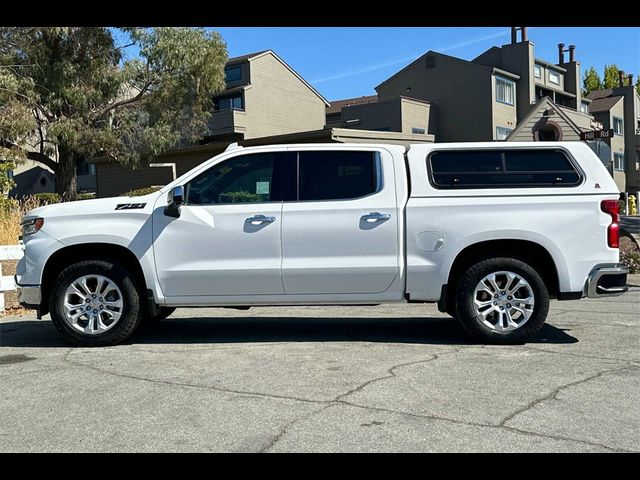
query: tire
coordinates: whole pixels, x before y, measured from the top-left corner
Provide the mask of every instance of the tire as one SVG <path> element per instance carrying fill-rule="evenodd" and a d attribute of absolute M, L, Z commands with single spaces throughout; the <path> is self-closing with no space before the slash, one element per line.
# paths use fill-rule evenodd
<path fill-rule="evenodd" d="M 473 265 L 460 277 L 456 290 L 456 316 L 470 335 L 484 343 L 495 344 L 521 344 L 533 339 L 544 325 L 549 310 L 549 296 L 546 286 L 537 271 L 523 261 L 508 257 L 497 257 L 483 260 Z M 532 303 L 518 302 L 518 300 L 525 300 Z M 499 287 L 495 293 L 495 287 Z"/>
<path fill-rule="evenodd" d="M 174 313 L 177 307 L 158 307 L 158 315 L 150 316 L 146 319 L 148 323 L 152 323 L 159 322 L 165 319 Z"/>
<path fill-rule="evenodd" d="M 105 260 L 89 260 L 76 263 L 63 270 L 57 277 L 50 291 L 49 307 L 54 325 L 70 343 L 79 346 L 93 347 L 115 345 L 123 342 L 133 333 L 138 326 L 144 313 L 140 292 L 127 270 L 117 263 Z M 66 304 L 83 307 L 69 309 Z M 71 317 L 79 317 L 75 324 Z M 106 285 L 101 294 L 100 285 Z M 79 282 L 85 279 L 84 287 Z M 103 278 L 112 283 L 105 284 Z M 87 332 L 92 329 L 94 333 Z M 86 308 L 87 313 L 82 312 Z"/>

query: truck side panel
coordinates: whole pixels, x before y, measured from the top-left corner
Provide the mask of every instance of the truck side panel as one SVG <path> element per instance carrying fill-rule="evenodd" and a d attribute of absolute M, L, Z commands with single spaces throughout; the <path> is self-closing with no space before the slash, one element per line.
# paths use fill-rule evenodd
<path fill-rule="evenodd" d="M 536 243 L 547 250 L 555 263 L 561 292 L 581 292 L 592 268 L 598 264 L 618 262 L 619 251 L 607 246 L 607 228 L 612 218 L 600 210 L 600 202 L 605 199 L 616 199 L 619 194 L 609 174 L 587 146 L 576 142 L 575 145 L 562 144 L 578 164 L 584 179 L 578 187 L 464 189 L 436 189 L 429 183 L 426 161 L 429 152 L 441 148 L 531 148 L 531 144 L 506 144 L 486 143 L 480 144 L 415 146 L 409 151 L 408 158 L 411 176 L 411 195 L 407 207 L 407 291 L 413 300 L 439 300 L 443 284 L 447 284 L 451 267 L 457 256 L 466 247 L 488 240 L 524 240 Z"/>

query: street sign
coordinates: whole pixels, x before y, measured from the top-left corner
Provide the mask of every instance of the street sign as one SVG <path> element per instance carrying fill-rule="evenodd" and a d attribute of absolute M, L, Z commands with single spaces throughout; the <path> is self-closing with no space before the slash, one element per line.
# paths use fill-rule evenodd
<path fill-rule="evenodd" d="M 613 128 L 608 130 L 598 130 L 582 132 L 580 134 L 580 140 L 585 141 L 589 140 L 602 139 L 609 139 L 613 137 L 614 133 Z"/>

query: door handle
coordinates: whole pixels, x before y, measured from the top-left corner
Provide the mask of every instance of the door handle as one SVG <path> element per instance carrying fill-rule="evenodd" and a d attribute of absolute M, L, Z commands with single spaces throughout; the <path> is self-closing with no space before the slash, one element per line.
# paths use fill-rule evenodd
<path fill-rule="evenodd" d="M 382 214 L 378 212 L 372 212 L 370 213 L 362 216 L 360 220 L 365 221 L 368 223 L 373 223 L 375 222 L 387 220 L 391 218 L 391 214 Z"/>
<path fill-rule="evenodd" d="M 273 216 L 255 215 L 252 216 L 245 219 L 245 223 L 248 223 L 254 225 L 260 225 L 264 223 L 271 223 L 275 221 L 275 217 Z"/>

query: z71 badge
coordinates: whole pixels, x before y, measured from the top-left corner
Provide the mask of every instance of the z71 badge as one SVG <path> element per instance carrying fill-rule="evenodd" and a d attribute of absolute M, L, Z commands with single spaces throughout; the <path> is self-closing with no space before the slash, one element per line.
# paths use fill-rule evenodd
<path fill-rule="evenodd" d="M 124 204 L 118 204 L 115 209 L 116 210 L 137 209 L 141 209 L 145 207 L 146 203 L 128 203 Z"/>

